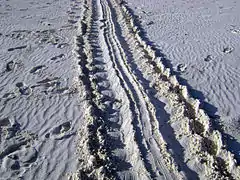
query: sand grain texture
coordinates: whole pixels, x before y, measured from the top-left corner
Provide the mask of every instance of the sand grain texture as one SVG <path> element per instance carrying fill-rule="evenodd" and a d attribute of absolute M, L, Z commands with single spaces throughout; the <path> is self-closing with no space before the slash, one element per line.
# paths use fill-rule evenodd
<path fill-rule="evenodd" d="M 80 1 L 51 1 L 25 2 L 18 7 L 14 1 L 6 1 L 0 8 L 4 9 L 1 14 L 2 22 L 1 42 L 0 107 L 0 163 L 1 167 L 0 174 L 3 179 L 102 179 L 240 179 L 240 170 L 233 155 L 225 145 L 223 134 L 211 125 L 211 120 L 205 109 L 201 105 L 201 99 L 193 98 L 188 86 L 179 80 L 179 75 L 166 65 L 166 59 L 159 51 L 154 44 L 147 39 L 146 34 L 137 17 L 126 2 L 119 0 L 86 0 Z M 182 73 L 190 71 L 184 62 L 177 66 L 176 70 Z M 206 55 L 204 62 L 211 63 L 215 58 L 211 55 Z M 231 54 L 235 48 L 225 47 L 222 53 Z M 143 14 L 150 16 L 151 12 L 143 10 Z M 153 19 L 145 25 L 154 26 Z"/>
<path fill-rule="evenodd" d="M 73 173 L 79 168 L 78 165 L 76 150 L 78 137 L 78 130 L 81 125 L 81 120 L 83 117 L 85 104 L 81 99 L 78 77 L 77 63 L 74 55 L 72 51 L 73 47 L 74 36 L 76 33 L 76 27 L 68 20 L 80 18 L 81 11 L 72 18 L 69 14 L 76 6 L 80 8 L 80 2 L 60 1 L 7 1 L 0 4 L 1 14 L 0 61 L 0 138 L 0 163 L 1 167 L 0 174 L 0 179 L 15 179 L 19 178 L 28 179 L 67 179 L 69 173 Z"/>

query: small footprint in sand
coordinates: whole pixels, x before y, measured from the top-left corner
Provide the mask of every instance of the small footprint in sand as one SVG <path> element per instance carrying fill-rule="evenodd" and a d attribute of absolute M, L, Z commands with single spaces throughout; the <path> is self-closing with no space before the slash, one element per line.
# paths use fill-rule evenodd
<path fill-rule="evenodd" d="M 20 129 L 20 125 L 16 120 L 12 118 L 13 119 L 7 118 L 5 118 L 5 122 L 6 124 L 4 125 L 9 126 L 11 126 L 7 128 L 6 140 L 7 139 L 9 139 L 15 136 L 18 131 L 19 133 Z"/>
<path fill-rule="evenodd" d="M 77 20 L 69 19 L 68 22 L 72 24 L 76 24 L 78 21 Z"/>
<path fill-rule="evenodd" d="M 13 70 L 15 66 L 15 62 L 13 61 L 11 61 L 7 63 L 6 67 L 6 71 L 9 72 Z"/>
<path fill-rule="evenodd" d="M 61 78 L 57 77 L 53 77 L 55 78 L 46 78 L 42 80 L 37 82 L 38 84 L 42 84 L 49 83 L 53 81 L 59 80 Z"/>
<path fill-rule="evenodd" d="M 20 162 L 26 164 L 24 165 L 35 162 L 38 156 L 38 153 L 36 149 L 32 147 L 28 148 L 25 148 L 15 154 L 15 156 L 17 156 Z"/>
<path fill-rule="evenodd" d="M 9 157 L 5 157 L 3 160 L 2 167 L 5 171 L 14 170 L 18 170 L 20 169 L 20 165 L 18 160 L 17 159 L 16 157 L 15 159 L 10 156 Z"/>
<path fill-rule="evenodd" d="M 1 138 L 0 155 L 0 159 L 2 159 L 18 151 L 23 147 L 29 143 L 32 139 L 31 134 L 25 132 L 21 132 L 20 125 L 14 118 L 5 117 L 7 118 L 0 119 Z"/>
<path fill-rule="evenodd" d="M 17 39 L 21 40 L 29 36 L 31 36 L 31 33 L 33 32 L 26 30 L 15 30 L 17 31 L 13 31 L 6 35 L 5 36 L 13 39 Z"/>
<path fill-rule="evenodd" d="M 150 12 L 142 11 L 142 13 L 148 16 L 149 16 L 153 13 L 151 12 Z"/>
<path fill-rule="evenodd" d="M 44 92 L 46 94 L 50 94 L 48 93 L 55 94 L 63 94 L 61 95 L 73 93 L 72 89 L 66 86 L 62 86 L 62 82 L 61 82 L 59 77 L 55 77 L 53 78 L 47 78 L 40 81 L 38 81 L 36 85 L 32 85 L 31 87 L 32 89 L 35 88 L 40 88 L 41 92 Z"/>
<path fill-rule="evenodd" d="M 32 93 L 32 89 L 24 84 L 25 83 L 20 82 L 16 84 L 16 87 L 20 90 L 18 91 L 22 94 L 20 95 L 30 95 Z"/>
<path fill-rule="evenodd" d="M 49 22 L 41 21 L 39 22 L 45 26 L 51 26 L 51 23 Z"/>
<path fill-rule="evenodd" d="M 47 66 L 44 65 L 40 65 L 38 66 L 34 67 L 30 70 L 30 74 L 31 72 L 33 74 L 38 72 L 45 67 Z"/>
<path fill-rule="evenodd" d="M 13 48 L 9 48 L 8 51 L 12 51 L 26 48 L 28 46 L 26 45 L 22 46 L 20 46 Z"/>
<path fill-rule="evenodd" d="M 81 8 L 76 6 L 75 6 L 71 8 L 72 11 L 76 11 L 81 10 Z"/>
<path fill-rule="evenodd" d="M 155 22 L 151 21 L 147 23 L 147 26 L 153 25 L 154 23 Z"/>
<path fill-rule="evenodd" d="M 187 68 L 187 65 L 183 64 L 179 64 L 177 67 L 177 71 L 180 72 L 185 72 Z"/>
<path fill-rule="evenodd" d="M 14 60 L 7 62 L 3 70 L 2 74 L 7 73 L 13 72 L 17 69 L 23 67 L 23 63 L 20 61 L 12 61 Z"/>
<path fill-rule="evenodd" d="M 13 171 L 18 170 L 22 168 L 25 169 L 32 163 L 36 161 L 38 157 L 38 153 L 36 149 L 35 148 L 31 146 L 31 141 L 35 139 L 32 135 L 25 132 L 21 132 L 20 130 L 20 126 L 14 119 L 10 118 L 3 118 L 5 119 L 0 119 L 0 127 L 2 132 L 1 139 L 0 155 L 0 159 L 2 159 L 1 168 L 2 170 L 7 171 Z M 11 132 L 15 130 L 15 133 Z"/>
<path fill-rule="evenodd" d="M 2 99 L 5 100 L 5 103 L 10 100 L 15 98 L 16 97 L 18 96 L 14 93 L 12 92 L 9 93 L 7 93 L 2 96 Z"/>
<path fill-rule="evenodd" d="M 69 121 L 64 123 L 63 123 L 51 129 L 50 133 L 48 133 L 44 136 L 47 138 L 53 137 L 53 139 L 57 140 L 61 140 L 65 138 L 67 138 L 77 133 L 73 131 L 72 132 L 71 126 L 71 122 Z"/>
<path fill-rule="evenodd" d="M 69 44 L 67 43 L 61 43 L 59 44 L 55 47 L 62 49 L 67 46 L 69 46 Z"/>
<path fill-rule="evenodd" d="M 64 54 L 60 54 L 60 55 L 52 57 L 51 60 L 55 60 L 64 58 L 66 56 Z"/>
<path fill-rule="evenodd" d="M 207 55 L 207 56 L 204 60 L 204 61 L 209 62 L 213 60 L 213 57 L 211 55 Z"/>
<path fill-rule="evenodd" d="M 0 119 L 0 128 L 2 126 L 6 126 L 10 125 L 10 121 L 8 117 L 6 118 Z"/>
<path fill-rule="evenodd" d="M 73 11 L 67 11 L 67 14 L 72 15 L 77 13 Z"/>
<path fill-rule="evenodd" d="M 27 8 L 21 8 L 23 9 L 19 9 L 19 11 L 27 11 L 29 9 Z"/>
<path fill-rule="evenodd" d="M 223 49 L 223 53 L 228 54 L 232 53 L 234 49 L 230 47 L 227 47 Z"/>
<path fill-rule="evenodd" d="M 233 29 L 230 31 L 234 34 L 240 35 L 240 29 Z"/>

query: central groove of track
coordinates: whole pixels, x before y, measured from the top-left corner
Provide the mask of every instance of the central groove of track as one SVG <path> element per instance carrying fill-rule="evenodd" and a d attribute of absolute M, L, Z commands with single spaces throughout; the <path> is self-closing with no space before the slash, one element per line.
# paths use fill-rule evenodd
<path fill-rule="evenodd" d="M 105 16 L 106 22 L 106 28 L 104 29 L 105 33 L 105 41 L 107 42 L 108 46 L 107 46 L 110 51 L 111 56 L 114 63 L 117 71 L 122 80 L 123 84 L 125 88 L 132 107 L 132 112 L 136 112 L 136 116 L 133 120 L 133 124 L 136 132 L 136 139 L 140 150 L 143 157 L 144 163 L 146 168 L 153 178 L 161 174 L 160 168 L 156 166 L 156 161 L 161 162 L 163 158 L 159 157 L 160 151 L 155 144 L 157 143 L 150 142 L 150 138 L 154 135 L 152 130 L 151 123 L 154 119 L 153 113 L 149 110 L 149 102 L 147 102 L 147 95 L 142 91 L 142 87 L 139 84 L 136 79 L 131 73 L 129 69 L 126 64 L 127 62 L 127 57 L 118 39 L 118 35 L 116 34 L 115 25 L 112 18 L 111 10 L 109 6 L 107 1 L 102 1 L 102 8 Z M 154 143 L 155 147 L 151 147 Z M 155 155 L 153 153 L 155 149 Z M 154 111 L 153 107 L 152 111 Z"/>

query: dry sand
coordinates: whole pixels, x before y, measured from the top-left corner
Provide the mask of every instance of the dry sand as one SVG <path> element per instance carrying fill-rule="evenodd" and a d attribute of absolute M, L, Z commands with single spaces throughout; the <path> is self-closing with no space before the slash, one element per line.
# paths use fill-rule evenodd
<path fill-rule="evenodd" d="M 226 143 L 230 150 L 240 162 L 240 115 L 239 111 L 240 105 L 240 65 L 239 61 L 240 53 L 239 49 L 240 31 L 240 13 L 239 15 L 240 2 L 233 0 L 215 0 L 211 1 L 207 0 L 186 1 L 180 0 L 167 1 L 163 0 L 128 0 L 128 5 L 133 9 L 147 36 L 156 46 L 159 51 L 165 58 L 164 62 L 166 66 L 170 67 L 174 74 L 176 74 L 180 83 L 187 86 L 191 95 L 201 101 L 201 106 L 210 117 L 213 128 L 220 130 L 224 137 L 224 143 Z"/>
<path fill-rule="evenodd" d="M 0 179 L 7 179 L 147 179 L 240 179 L 240 170 L 229 146 L 225 145 L 221 132 L 213 126 L 206 107 L 202 109 L 201 103 L 202 99 L 194 98 L 188 86 L 179 79 L 183 77 L 166 64 L 166 57 L 161 54 L 157 46 L 150 42 L 145 31 L 152 35 L 151 29 L 142 25 L 132 9 L 139 6 L 136 2 L 129 5 L 125 2 L 120 0 L 44 1 L 33 2 L 29 1 L 22 2 L 11 0 L 0 4 L 1 13 L 0 60 L 0 143 Z M 188 65 L 182 63 L 176 67 L 181 72 L 190 71 Z M 147 16 L 142 20 L 148 20 L 152 12 L 141 9 L 149 7 L 140 7 L 142 13 Z M 205 62 L 215 62 L 209 54 Z M 224 53 L 231 54 L 232 50 L 224 48 Z M 145 25 L 154 26 L 153 20 Z M 139 7 L 135 11 L 139 14 Z"/>
<path fill-rule="evenodd" d="M 23 177 L 23 179 L 67 179 L 67 173 L 75 172 L 78 168 L 77 154 L 76 154 L 78 135 L 78 129 L 81 125 L 86 105 L 81 99 L 81 95 L 78 92 L 82 89 L 78 85 L 78 68 L 76 59 L 73 53 L 74 45 L 74 39 L 77 29 L 72 21 L 77 21 L 81 14 L 80 3 L 67 1 L 19 1 L 2 1 L 0 7 L 1 28 L 0 45 L 0 135 L 0 163 L 1 167 L 0 174 L 0 179 L 15 179 Z M 77 8 L 76 14 L 70 14 Z"/>

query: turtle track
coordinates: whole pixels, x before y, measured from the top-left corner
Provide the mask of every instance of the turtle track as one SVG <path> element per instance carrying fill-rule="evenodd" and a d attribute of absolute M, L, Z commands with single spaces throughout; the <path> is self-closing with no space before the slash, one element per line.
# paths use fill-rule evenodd
<path fill-rule="evenodd" d="M 233 157 L 223 146 L 220 133 L 211 129 L 208 117 L 203 110 L 199 108 L 200 102 L 190 97 L 186 87 L 179 84 L 176 77 L 171 75 L 170 70 L 164 67 L 161 57 L 157 57 L 154 49 L 141 36 L 141 30 L 136 25 L 135 18 L 123 1 L 105 0 L 93 0 L 84 2 L 84 14 L 79 26 L 79 34 L 76 39 L 76 49 L 82 74 L 80 79 L 86 89 L 86 98 L 89 104 L 89 108 L 86 113 L 86 127 L 79 133 L 82 137 L 79 147 L 80 156 L 82 167 L 78 173 L 78 178 L 107 179 L 168 179 L 211 178 L 239 179 L 239 170 Z"/>

